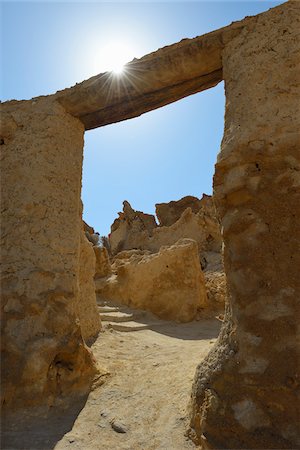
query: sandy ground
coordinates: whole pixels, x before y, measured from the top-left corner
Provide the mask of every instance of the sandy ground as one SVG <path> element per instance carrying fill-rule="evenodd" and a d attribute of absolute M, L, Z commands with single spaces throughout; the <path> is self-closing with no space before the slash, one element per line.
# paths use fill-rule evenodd
<path fill-rule="evenodd" d="M 130 332 L 122 332 L 105 329 L 99 336 L 92 348 L 99 365 L 109 372 L 103 385 L 94 389 L 86 399 L 68 411 L 54 412 L 52 417 L 44 418 L 31 422 L 23 416 L 10 423 L 2 449 L 51 450 L 174 450 L 195 449 L 194 444 L 184 435 L 188 426 L 187 407 L 196 366 L 202 360 L 214 343 L 219 332 L 220 322 L 214 319 L 195 322 L 187 324 L 178 324 L 160 321 L 149 330 Z M 123 428 L 124 433 L 118 432 L 112 427 L 112 423 Z"/>

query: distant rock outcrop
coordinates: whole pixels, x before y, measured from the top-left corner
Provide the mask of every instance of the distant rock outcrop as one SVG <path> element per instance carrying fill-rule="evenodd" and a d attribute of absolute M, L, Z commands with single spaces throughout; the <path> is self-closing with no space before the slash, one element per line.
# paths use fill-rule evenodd
<path fill-rule="evenodd" d="M 114 255 L 121 251 L 136 248 L 145 249 L 145 241 L 151 236 L 153 231 L 157 226 L 154 216 L 138 211 L 134 211 L 128 201 L 123 201 L 123 212 L 119 212 L 119 217 L 114 222 L 111 227 L 111 232 L 109 238 L 111 250 Z"/>
<path fill-rule="evenodd" d="M 138 211 L 133 210 L 129 203 L 125 200 L 123 211 L 111 226 L 110 243 L 113 255 L 121 251 L 134 249 L 147 250 L 153 253 L 158 252 L 162 245 L 172 245 L 182 238 L 194 239 L 197 243 L 199 252 L 210 251 L 220 252 L 222 243 L 219 224 L 215 212 L 212 197 L 204 194 L 201 200 L 191 196 L 185 197 L 178 201 L 173 201 L 169 203 L 156 204 L 156 209 L 160 222 L 160 226 L 156 225 L 155 217 Z"/>
<path fill-rule="evenodd" d="M 221 253 L 222 241 L 219 224 L 216 215 L 212 197 L 204 194 L 201 200 L 191 196 L 185 197 L 180 200 L 156 205 L 156 209 L 161 225 L 156 224 L 155 217 L 133 209 L 127 200 L 123 202 L 123 211 L 112 225 L 109 241 L 112 252 L 111 266 L 106 251 L 94 245 L 99 267 L 96 272 L 98 296 L 103 299 L 115 301 L 143 309 L 149 310 L 160 317 L 183 322 L 193 320 L 200 314 L 213 314 L 223 312 L 226 292 L 226 285 Z"/>
<path fill-rule="evenodd" d="M 187 208 L 191 208 L 193 213 L 198 213 L 201 207 L 201 201 L 197 197 L 191 196 L 187 196 L 177 201 L 172 201 L 168 203 L 160 203 L 155 205 L 156 209 L 156 215 L 159 221 L 160 226 L 169 226 L 173 224 L 180 218 L 182 214 Z"/>
<path fill-rule="evenodd" d="M 134 250 L 122 252 L 116 257 L 112 266 L 114 273 L 111 277 L 96 281 L 96 289 L 100 297 L 120 302 L 133 307 L 151 311 L 160 318 L 182 322 L 187 322 L 193 320 L 203 313 L 208 306 L 204 278 L 199 261 L 197 245 L 195 241 L 187 239 L 182 239 L 172 246 L 162 247 L 158 253 L 152 254 L 148 251 Z"/>

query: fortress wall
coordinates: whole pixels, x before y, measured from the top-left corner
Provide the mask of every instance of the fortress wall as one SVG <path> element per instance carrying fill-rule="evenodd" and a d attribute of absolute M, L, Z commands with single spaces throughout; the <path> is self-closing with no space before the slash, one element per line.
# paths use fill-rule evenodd
<path fill-rule="evenodd" d="M 226 321 L 216 346 L 197 370 L 192 393 L 192 426 L 203 449 L 219 448 L 260 449 L 296 449 L 300 444 L 299 427 L 299 402 L 296 397 L 299 386 L 299 345 L 296 338 L 299 334 L 300 260 L 300 147 L 300 104 L 299 85 L 300 80 L 299 3 L 289 2 L 258 17 L 257 21 L 228 44 L 223 52 L 223 70 L 226 92 L 226 111 L 224 136 L 214 178 L 215 200 L 223 228 L 225 269 L 228 283 L 230 303 L 227 307 Z"/>
<path fill-rule="evenodd" d="M 80 197 L 84 128 L 80 121 L 67 114 L 62 106 L 49 97 L 42 97 L 36 100 L 20 102 L 9 102 L 4 105 L 1 120 L 2 151 L 1 202 L 2 206 L 1 235 L 2 278 L 1 283 L 2 331 L 1 344 L 3 353 L 1 382 L 4 386 L 2 402 L 11 406 L 30 405 L 42 402 L 52 404 L 54 399 L 74 393 L 79 394 L 87 390 L 95 371 L 92 355 L 84 343 L 75 310 L 75 305 L 78 295 L 79 252 L 81 224 L 80 211 Z"/>

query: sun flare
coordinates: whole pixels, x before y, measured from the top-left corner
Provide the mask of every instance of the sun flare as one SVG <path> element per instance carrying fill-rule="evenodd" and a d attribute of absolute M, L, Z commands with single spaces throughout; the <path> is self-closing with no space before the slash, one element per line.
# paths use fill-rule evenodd
<path fill-rule="evenodd" d="M 101 72 L 106 71 L 111 71 L 116 74 L 120 74 L 123 72 L 125 64 L 130 61 L 134 58 L 134 50 L 129 46 L 123 43 L 119 42 L 115 42 L 108 44 L 101 49 L 99 55 L 99 69 Z"/>

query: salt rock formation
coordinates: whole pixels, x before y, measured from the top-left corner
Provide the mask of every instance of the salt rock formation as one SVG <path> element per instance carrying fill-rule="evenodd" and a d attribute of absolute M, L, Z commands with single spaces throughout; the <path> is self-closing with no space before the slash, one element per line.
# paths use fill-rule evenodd
<path fill-rule="evenodd" d="M 201 200 L 196 197 L 192 196 L 188 196 L 184 197 L 178 201 L 172 201 L 168 203 L 161 203 L 155 205 L 156 211 L 156 215 L 159 221 L 160 226 L 169 226 L 175 223 L 180 218 L 182 214 L 187 208 L 191 209 L 193 213 L 198 213 L 202 206 L 202 205 L 206 203 L 208 198 L 212 202 L 210 196 L 203 194 L 203 198 Z"/>
<path fill-rule="evenodd" d="M 148 250 L 154 253 L 158 252 L 161 246 L 166 245 L 172 245 L 182 238 L 187 238 L 194 239 L 198 244 L 199 252 L 208 251 L 220 252 L 222 243 L 219 225 L 216 217 L 212 200 L 210 196 L 205 196 L 200 200 L 194 197 L 185 197 L 177 202 L 171 202 L 167 204 L 155 205 L 158 211 L 163 224 L 167 222 L 171 226 L 162 226 L 158 227 L 153 216 L 134 211 L 131 207 L 128 202 L 123 202 L 126 206 L 118 219 L 112 225 L 110 237 L 110 242 L 113 254 L 117 254 L 119 251 L 135 249 Z"/>
<path fill-rule="evenodd" d="M 99 296 L 120 302 L 133 307 L 150 311 L 164 319 L 186 322 L 193 320 L 207 307 L 207 300 L 204 279 L 199 262 L 197 242 L 187 239 L 183 239 L 170 247 L 162 247 L 156 255 L 146 251 L 134 250 L 118 254 L 112 267 L 115 272 L 109 279 L 96 281 L 96 288 Z"/>
<path fill-rule="evenodd" d="M 112 272 L 111 265 L 107 249 L 104 247 L 98 245 L 94 246 L 93 247 L 93 248 L 96 260 L 95 275 L 95 279 L 109 276 Z"/>
<path fill-rule="evenodd" d="M 115 254 L 121 251 L 137 248 L 143 249 L 143 243 L 150 235 L 151 237 L 153 231 L 157 226 L 154 215 L 143 214 L 145 213 L 133 210 L 128 201 L 123 201 L 123 212 L 119 212 L 119 217 L 114 222 L 111 227 L 111 233 L 109 237 L 110 244 L 112 253 Z"/>
<path fill-rule="evenodd" d="M 178 201 L 156 205 L 156 210 L 160 218 L 161 226 L 157 226 L 153 216 L 134 211 L 129 203 L 125 200 L 123 213 L 119 213 L 120 218 L 115 221 L 112 227 L 112 232 L 110 236 L 110 241 L 115 258 L 114 269 L 119 261 L 133 256 L 141 255 L 140 251 L 131 253 L 125 250 L 138 249 L 143 252 L 157 254 L 162 247 L 171 246 L 181 239 L 186 238 L 194 240 L 197 244 L 198 251 L 201 267 L 206 270 L 204 274 L 209 301 L 207 305 L 207 311 L 221 312 L 224 305 L 226 290 L 226 285 L 220 250 L 222 243 L 219 224 L 217 219 L 212 197 L 204 194 L 201 200 L 191 196 L 185 197 Z M 116 279 L 112 278 L 114 290 L 119 283 Z M 218 267 L 213 267 L 216 261 L 218 261 Z M 111 299 L 108 293 L 106 298 Z M 120 249 L 126 249 L 120 253 Z M 222 286 L 218 286 L 219 280 Z"/>
<path fill-rule="evenodd" d="M 182 214 L 179 220 L 170 226 L 166 227 L 165 226 L 156 228 L 153 232 L 153 234 L 145 241 L 144 248 L 156 253 L 162 245 L 173 245 L 178 239 L 185 238 L 189 238 L 195 240 L 198 245 L 198 250 L 199 254 L 205 251 L 221 252 L 222 242 L 219 225 L 216 219 L 207 214 L 201 210 L 196 214 L 192 212 L 191 208 L 187 208 Z"/>
<path fill-rule="evenodd" d="M 103 236 L 102 239 L 102 243 L 98 233 L 95 233 L 94 228 L 89 225 L 83 220 L 83 225 L 84 231 L 86 238 L 92 245 L 93 251 L 94 251 L 95 259 L 94 269 L 91 270 L 90 275 L 91 281 L 95 278 L 99 278 L 107 276 L 111 273 L 111 268 L 109 256 L 108 251 L 103 245 Z"/>
<path fill-rule="evenodd" d="M 86 232 L 90 234 L 91 235 L 95 233 L 95 232 L 94 228 L 89 225 L 83 220 L 82 223 L 83 221 L 84 232 Z M 82 203 L 82 207 L 83 209 L 83 205 Z"/>
<path fill-rule="evenodd" d="M 84 339 L 87 343 L 97 336 L 101 328 L 101 324 L 96 301 L 95 286 L 94 280 L 96 259 L 92 244 L 87 239 L 84 232 L 82 230 L 80 238 L 79 287 L 79 295 L 76 304 L 76 308 L 80 323 L 81 332 Z"/>

